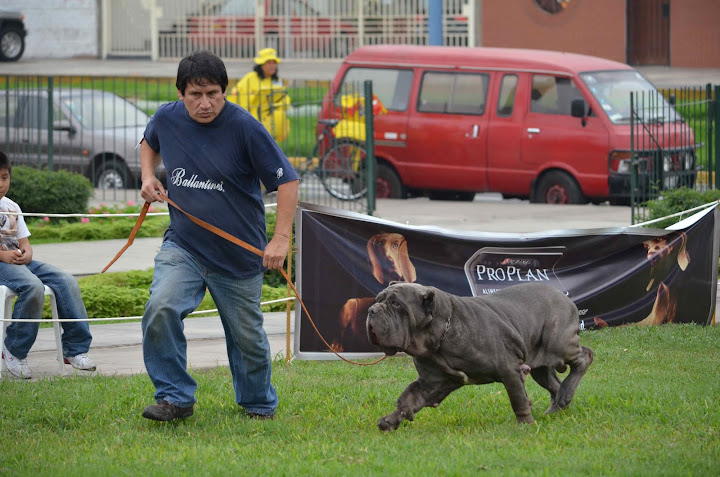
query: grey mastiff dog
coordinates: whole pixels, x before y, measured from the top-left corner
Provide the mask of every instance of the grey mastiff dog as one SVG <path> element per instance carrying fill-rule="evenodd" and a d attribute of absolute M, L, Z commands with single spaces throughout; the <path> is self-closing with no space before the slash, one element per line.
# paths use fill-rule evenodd
<path fill-rule="evenodd" d="M 377 295 L 377 302 L 369 308 L 366 325 L 369 341 L 378 346 L 389 356 L 402 350 L 413 357 L 419 378 L 407 386 L 398 399 L 396 410 L 378 420 L 378 428 L 386 431 L 396 429 L 404 419 L 412 421 L 415 414 L 424 407 L 436 407 L 448 394 L 464 385 L 500 382 L 505 386 L 518 422 L 533 423 L 530 400 L 525 391 L 524 381 L 527 373 L 550 393 L 551 403 L 546 413 L 552 413 L 568 406 L 580 381 L 593 359 L 593 350 L 579 344 L 579 316 L 575 304 L 561 292 L 546 284 L 524 284 L 512 286 L 482 297 L 458 297 L 435 288 L 413 283 L 394 282 Z M 555 371 L 564 372 L 569 364 L 570 372 L 562 382 Z"/>

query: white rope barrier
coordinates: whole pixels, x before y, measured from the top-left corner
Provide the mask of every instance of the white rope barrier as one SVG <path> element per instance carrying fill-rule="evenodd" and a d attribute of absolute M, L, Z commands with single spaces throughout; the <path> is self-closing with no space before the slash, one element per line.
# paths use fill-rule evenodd
<path fill-rule="evenodd" d="M 62 214 L 58 213 L 52 214 L 47 213 L 11 212 L 2 211 L 2 215 L 19 215 L 31 217 L 66 218 L 98 218 L 121 217 L 138 217 L 141 213 L 104 213 L 100 214 L 92 213 L 72 213 Z M 168 216 L 170 212 L 148 212 L 145 216 Z M 264 204 L 265 208 L 277 207 L 277 203 L 270 203 L 268 204 Z"/>
<path fill-rule="evenodd" d="M 142 319 L 142 314 L 141 316 L 102 318 L 96 318 L 78 319 L 74 318 L 58 319 L 56 320 L 51 318 L 43 319 L 18 319 L 6 318 L 0 319 L 0 322 L 36 322 L 40 323 L 67 322 L 74 322 L 83 321 L 87 322 L 102 321 L 121 321 Z M 297 297 L 288 297 L 280 299 L 272 300 L 260 303 L 261 306 L 271 304 L 290 301 L 295 301 Z M 209 310 L 204 310 L 192 312 L 187 316 L 193 316 L 203 314 L 217 313 L 218 309 L 213 309 Z"/>

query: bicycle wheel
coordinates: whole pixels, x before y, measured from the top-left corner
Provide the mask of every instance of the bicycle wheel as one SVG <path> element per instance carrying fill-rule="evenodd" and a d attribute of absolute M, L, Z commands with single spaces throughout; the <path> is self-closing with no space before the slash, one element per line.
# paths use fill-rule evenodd
<path fill-rule="evenodd" d="M 347 201 L 360 199 L 367 194 L 367 186 L 365 166 L 366 150 L 360 143 L 348 140 L 337 140 L 326 152 L 323 156 L 318 174 L 324 187 L 330 195 L 340 200 Z"/>

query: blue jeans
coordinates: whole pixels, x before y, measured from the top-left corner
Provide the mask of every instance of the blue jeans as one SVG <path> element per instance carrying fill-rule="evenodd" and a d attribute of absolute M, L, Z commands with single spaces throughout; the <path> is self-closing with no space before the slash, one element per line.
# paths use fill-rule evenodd
<path fill-rule="evenodd" d="M 76 322 L 62 322 L 62 345 L 64 356 L 74 356 L 88 352 L 92 338 L 87 321 L 78 321 L 88 318 L 77 281 L 72 275 L 49 264 L 34 260 L 26 265 L 16 265 L 0 262 L 0 285 L 4 285 L 16 292 L 18 296 L 11 318 L 40 319 L 45 299 L 44 285 L 48 285 L 55 292 L 59 319 L 78 318 Z M 9 325 L 4 344 L 10 352 L 19 359 L 25 359 L 36 339 L 40 324 L 36 322 L 20 322 Z"/>
<path fill-rule="evenodd" d="M 157 401 L 165 400 L 179 407 L 194 406 L 197 383 L 187 371 L 187 344 L 183 329 L 183 319 L 198 307 L 208 289 L 216 304 L 225 333 L 227 350 L 237 403 L 248 412 L 260 414 L 273 414 L 278 404 L 278 397 L 271 383 L 271 359 L 269 342 L 263 327 L 263 317 L 260 306 L 263 278 L 262 273 L 247 279 L 237 279 L 213 272 L 204 267 L 189 253 L 171 241 L 165 240 L 156 258 L 153 280 L 150 289 L 150 296 L 142 321 L 144 363 L 156 390 L 154 396 Z"/>

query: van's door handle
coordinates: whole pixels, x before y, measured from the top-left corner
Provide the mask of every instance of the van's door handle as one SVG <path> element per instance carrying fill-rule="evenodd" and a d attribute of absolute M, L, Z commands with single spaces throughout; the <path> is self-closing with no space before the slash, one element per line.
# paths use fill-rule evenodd
<path fill-rule="evenodd" d="M 538 134 L 540 133 L 540 129 L 538 128 L 527 128 L 527 132 L 531 134 Z"/>
<path fill-rule="evenodd" d="M 479 126 L 476 124 L 474 124 L 472 130 L 472 135 L 466 134 L 466 137 L 477 138 L 478 136 L 479 130 Z"/>

